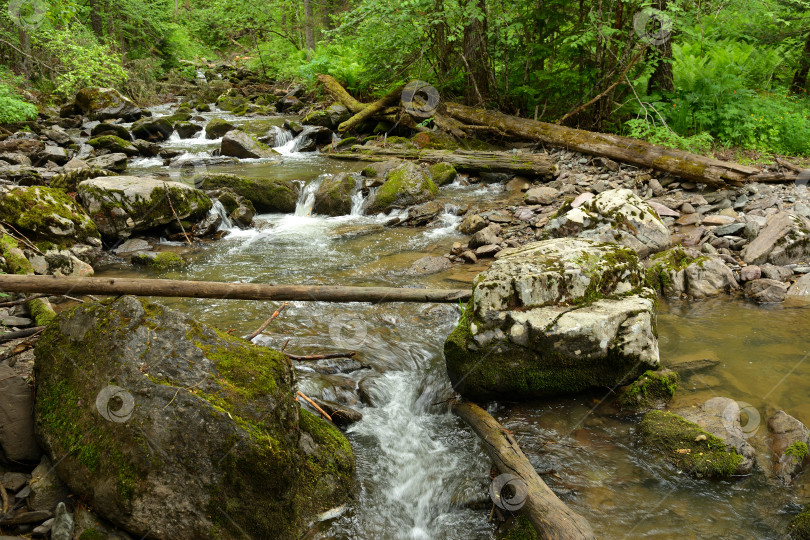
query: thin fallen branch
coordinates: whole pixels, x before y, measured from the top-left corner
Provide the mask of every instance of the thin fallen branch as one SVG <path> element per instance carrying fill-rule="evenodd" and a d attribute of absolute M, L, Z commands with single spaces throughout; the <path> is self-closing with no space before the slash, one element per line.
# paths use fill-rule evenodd
<path fill-rule="evenodd" d="M 0 335 L 0 343 L 31 336 L 40 332 L 46 328 L 45 326 L 39 326 L 5 333 Z"/>
<path fill-rule="evenodd" d="M 173 204 L 171 197 L 171 193 L 166 183 L 164 181 L 164 188 L 166 192 L 166 196 L 169 202 L 170 208 L 181 229 L 183 235 L 187 243 L 191 248 L 193 245 L 189 238 L 189 236 L 186 232 L 181 220 L 175 210 Z"/>
<path fill-rule="evenodd" d="M 332 423 L 332 417 L 327 413 L 311 399 L 304 394 L 300 391 L 297 391 L 297 395 L 301 397 L 305 400 L 311 405 L 321 414 Z"/>
<path fill-rule="evenodd" d="M 44 255 L 44 253 L 38 248 L 24 235 L 20 232 L 13 226 L 7 222 L 3 221 L 0 221 L 0 224 L 4 225 L 8 227 L 14 231 L 19 237 L 18 239 L 23 241 L 29 248 L 33 250 L 40 255 Z"/>
<path fill-rule="evenodd" d="M 0 307 L 10 307 L 26 303 L 32 300 L 46 296 L 47 295 L 41 294 L 35 294 L 21 299 L 5 302 L 0 303 Z"/>
<path fill-rule="evenodd" d="M 286 356 L 292 360 L 303 361 L 322 360 L 327 359 L 350 358 L 356 357 L 356 352 L 348 352 L 346 353 L 335 353 L 329 354 L 311 355 L 307 355 L 303 356 L 284 353 Z"/>
<path fill-rule="evenodd" d="M 256 337 L 263 331 L 264 331 L 271 322 L 278 317 L 280 313 L 290 303 L 285 302 L 255 331 L 245 338 L 249 341 L 251 341 Z"/>
<path fill-rule="evenodd" d="M 9 507 L 9 498 L 4 486 L 2 482 L 0 482 L 0 498 L 2 498 L 2 516 L 3 518 L 8 511 Z"/>

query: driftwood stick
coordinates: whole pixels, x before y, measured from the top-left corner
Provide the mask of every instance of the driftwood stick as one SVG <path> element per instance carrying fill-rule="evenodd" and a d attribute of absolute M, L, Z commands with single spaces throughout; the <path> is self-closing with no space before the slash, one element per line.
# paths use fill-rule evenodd
<path fill-rule="evenodd" d="M 32 300 L 46 296 L 43 294 L 33 294 L 35 295 L 28 296 L 24 298 L 12 301 L 9 301 L 0 303 L 0 307 L 10 307 L 26 303 Z"/>
<path fill-rule="evenodd" d="M 455 303 L 469 300 L 473 294 L 470 290 L 438 289 L 422 289 L 382 287 L 281 285 L 152 279 L 61 277 L 54 276 L 12 275 L 0 275 L 0 291 L 13 292 L 36 292 L 61 295 L 68 294 L 122 295 L 253 300 L 346 302 L 372 302 L 377 303 L 400 302 L 435 303 Z"/>
<path fill-rule="evenodd" d="M 251 341 L 267 328 L 267 327 L 274 319 L 278 317 L 280 313 L 290 303 L 285 302 L 256 330 L 252 333 L 246 338 L 249 341 Z"/>
<path fill-rule="evenodd" d="M 393 104 L 400 98 L 404 86 L 400 86 L 395 90 L 376 102 L 368 106 L 338 126 L 338 132 L 344 133 L 369 118 L 377 114 L 384 109 Z"/>
<path fill-rule="evenodd" d="M 303 361 L 320 360 L 329 359 L 348 358 L 352 358 L 356 356 L 356 352 L 348 352 L 346 353 L 338 353 L 326 354 L 314 355 L 302 356 L 285 353 L 284 354 L 292 360 Z"/>
<path fill-rule="evenodd" d="M 331 422 L 332 420 L 331 416 L 327 413 L 311 399 L 304 394 L 300 391 L 297 391 L 297 395 L 301 397 L 305 400 L 311 405 L 321 414 L 327 419 Z"/>
<path fill-rule="evenodd" d="M 9 498 L 4 486 L 2 482 L 0 482 L 0 497 L 2 500 L 2 512 L 0 513 L 0 517 L 5 517 L 5 515 L 8 511 L 9 507 Z"/>
<path fill-rule="evenodd" d="M 164 181 L 164 187 L 169 204 L 172 212 L 175 218 L 181 229 L 183 235 L 187 243 L 190 247 L 194 247 L 181 221 L 174 208 L 173 203 L 171 197 L 171 193 L 166 183 Z"/>
<path fill-rule="evenodd" d="M 16 339 L 24 338 L 38 333 L 43 330 L 46 326 L 37 326 L 16 331 L 8 332 L 0 335 L 0 343 L 10 341 Z"/>
<path fill-rule="evenodd" d="M 564 504 L 541 479 L 520 448 L 513 436 L 482 408 L 470 402 L 455 402 L 452 407 L 453 412 L 470 426 L 482 442 L 486 453 L 494 462 L 501 474 L 510 474 L 525 485 L 526 497 L 520 511 L 527 517 L 542 538 L 558 540 L 585 539 L 596 539 L 587 521 Z"/>

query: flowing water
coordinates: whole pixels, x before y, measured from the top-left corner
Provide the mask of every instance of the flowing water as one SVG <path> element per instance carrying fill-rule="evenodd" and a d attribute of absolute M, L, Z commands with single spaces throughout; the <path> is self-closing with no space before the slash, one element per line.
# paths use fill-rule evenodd
<path fill-rule="evenodd" d="M 620 415 L 602 392 L 521 405 L 491 404 L 488 410 L 514 433 L 537 470 L 566 503 L 589 520 L 599 538 L 782 538 L 792 516 L 810 499 L 810 483 L 801 474 L 793 488 L 781 488 L 767 473 L 770 458 L 766 446 L 768 416 L 780 408 L 810 423 L 810 360 L 810 307 L 802 305 L 764 308 L 733 300 L 723 299 L 689 304 L 661 304 L 658 327 L 663 365 L 687 359 L 719 359 L 718 367 L 684 379 L 676 404 L 700 403 L 713 396 L 727 396 L 750 405 L 744 427 L 761 456 L 760 464 L 750 476 L 726 481 L 696 480 L 680 473 L 638 447 L 637 418 Z M 321 523 L 312 538 L 474 540 L 495 538 L 494 527 L 486 522 L 490 504 L 486 494 L 489 463 L 474 435 L 449 412 L 446 402 L 452 395 L 444 368 L 442 345 L 458 317 L 457 305 L 425 305 L 293 302 L 256 342 L 298 354 L 356 350 L 362 368 L 343 374 L 322 375 L 305 366 L 297 366 L 300 388 L 307 394 L 352 403 L 365 417 L 346 432 L 357 457 L 357 499 L 332 520 Z M 336 218 L 311 216 L 312 195 L 322 175 L 359 169 L 356 164 L 333 161 L 317 154 L 297 155 L 289 148 L 281 164 L 253 162 L 215 167 L 230 172 L 297 179 L 305 184 L 295 215 L 261 215 L 251 230 L 230 229 L 226 237 L 190 254 L 188 270 L 160 275 L 165 278 L 270 283 L 466 287 L 483 267 L 467 265 L 429 276 L 412 275 L 406 270 L 419 257 L 446 253 L 453 242 L 463 238 L 455 230 L 459 210 L 484 200 L 504 205 L 512 196 L 499 186 L 443 187 L 439 197 L 446 210 L 438 227 L 423 229 L 383 227 L 388 218 L 359 215 L 363 200 L 359 194 L 353 215 Z M 184 299 L 159 300 L 213 325 L 247 335 L 278 307 L 278 303 Z M 165 170 L 161 164 L 145 161 L 135 165 L 137 175 Z M 170 143 L 192 148 L 214 146 L 214 142 L 197 139 Z M 354 392 L 358 385 L 367 389 L 372 405 L 357 404 Z M 110 268 L 99 275 L 135 275 L 133 270 Z"/>

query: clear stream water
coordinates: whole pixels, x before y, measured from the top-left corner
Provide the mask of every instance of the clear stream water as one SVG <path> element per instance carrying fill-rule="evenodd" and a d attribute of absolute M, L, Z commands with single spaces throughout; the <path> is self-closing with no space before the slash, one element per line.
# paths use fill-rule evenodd
<path fill-rule="evenodd" d="M 809 424 L 810 420 L 810 306 L 757 307 L 737 300 L 723 299 L 689 304 L 661 304 L 658 325 L 663 365 L 689 359 L 712 358 L 722 362 L 714 369 L 686 378 L 675 403 L 697 403 L 719 394 L 753 406 L 744 424 L 761 456 L 760 466 L 749 476 L 728 481 L 696 480 L 680 473 L 638 448 L 637 418 L 619 415 L 604 398 L 608 391 L 521 405 L 491 404 L 488 410 L 514 433 L 537 470 L 566 503 L 589 520 L 599 538 L 783 538 L 792 517 L 810 498 L 810 483 L 805 472 L 790 489 L 770 479 L 766 419 L 779 408 Z M 459 315 L 456 305 L 383 305 L 292 302 L 257 342 L 269 346 L 300 354 L 357 349 L 359 362 L 370 367 L 342 375 L 317 375 L 304 365 L 297 368 L 303 392 L 329 399 L 353 399 L 347 389 L 370 382 L 373 406 L 354 405 L 365 417 L 346 432 L 357 457 L 357 498 L 338 518 L 322 523 L 310 538 L 335 539 L 470 540 L 495 538 L 494 526 L 488 524 L 487 481 L 489 462 L 472 432 L 450 413 L 444 401 L 452 396 L 441 350 Z M 483 267 L 467 265 L 429 276 L 410 275 L 406 269 L 421 256 L 446 253 L 452 243 L 463 237 L 453 228 L 459 219 L 448 212 L 439 227 L 428 229 L 382 227 L 387 218 L 356 215 L 334 218 L 310 216 L 311 203 L 302 195 L 296 215 L 261 215 L 254 230 L 236 230 L 188 255 L 192 263 L 186 270 L 160 275 L 165 278 L 273 283 L 466 287 Z M 278 303 L 184 299 L 158 300 L 213 325 L 247 335 L 278 307 Z M 280 164 L 257 161 L 211 169 L 255 176 L 270 175 L 309 182 L 324 174 L 359 169 L 358 164 L 292 152 Z M 439 199 L 450 208 L 489 201 L 495 206 L 514 197 L 500 186 L 453 186 L 442 188 Z M 169 142 L 192 153 L 210 151 L 218 142 L 199 140 Z M 144 160 L 133 165 L 135 175 L 167 170 L 157 162 Z M 133 270 L 110 268 L 99 275 L 135 275 Z"/>

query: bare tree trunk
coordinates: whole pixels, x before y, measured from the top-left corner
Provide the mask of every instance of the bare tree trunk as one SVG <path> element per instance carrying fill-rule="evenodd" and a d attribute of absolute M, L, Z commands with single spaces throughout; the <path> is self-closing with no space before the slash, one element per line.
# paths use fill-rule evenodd
<path fill-rule="evenodd" d="M 799 61 L 799 65 L 794 75 L 790 88 L 790 93 L 803 93 L 807 86 L 808 73 L 810 72 L 810 34 L 808 34 L 802 54 Z"/>
<path fill-rule="evenodd" d="M 462 58 L 467 69 L 469 83 L 466 90 L 465 98 L 470 103 L 481 103 L 488 100 L 494 87 L 494 76 L 492 72 L 488 51 L 486 16 L 486 0 L 478 0 L 478 8 L 483 15 L 483 21 L 474 15 L 470 20 L 465 28 L 462 45 Z"/>
<path fill-rule="evenodd" d="M 98 0 L 89 0 L 90 17 L 92 30 L 99 40 L 103 40 L 104 36 L 104 31 L 101 13 L 101 7 Z"/>
<path fill-rule="evenodd" d="M 30 78 L 31 70 L 31 44 L 30 37 L 23 27 L 21 27 L 18 32 L 20 47 L 23 53 L 20 63 L 20 66 L 22 74 L 26 79 Z"/>
<path fill-rule="evenodd" d="M 312 5 L 312 0 L 303 0 L 304 6 L 304 20 L 305 40 L 305 44 L 307 51 L 307 58 L 310 59 L 313 51 L 315 50 L 314 25 L 314 21 Z"/>
<path fill-rule="evenodd" d="M 672 64 L 672 47 L 671 36 L 668 36 L 662 44 L 655 44 L 648 50 L 647 57 L 647 61 L 656 61 L 656 66 L 654 71 L 650 77 L 648 84 L 648 94 L 657 91 L 670 92 L 674 90 L 674 78 Z M 667 7 L 668 0 L 658 0 L 658 9 L 665 11 Z"/>

